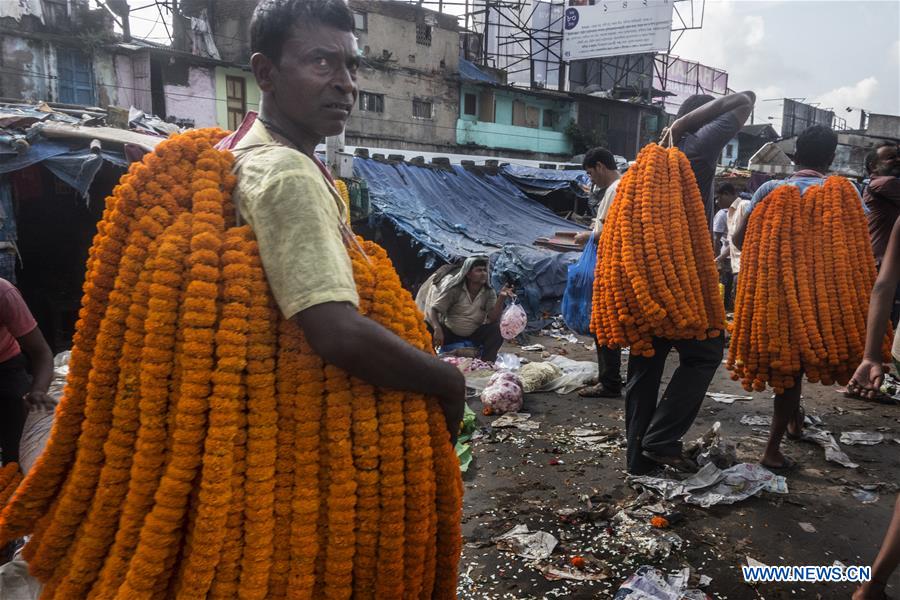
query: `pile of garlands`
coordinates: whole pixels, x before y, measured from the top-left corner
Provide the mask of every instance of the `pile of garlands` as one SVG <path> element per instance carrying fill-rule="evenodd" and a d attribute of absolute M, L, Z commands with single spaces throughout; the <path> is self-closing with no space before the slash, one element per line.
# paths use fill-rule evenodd
<path fill-rule="evenodd" d="M 828 177 L 824 184 L 808 188 L 802 196 L 795 185 L 780 185 L 756 206 L 750 217 L 742 253 L 732 337 L 726 365 L 746 390 L 763 391 L 769 384 L 777 394 L 792 387 L 802 373 L 811 382 L 846 385 L 863 356 L 869 298 L 876 274 L 865 217 L 858 194 L 849 181 L 841 177 Z M 885 362 L 889 360 L 892 333 L 887 331 L 883 349 Z"/>
<path fill-rule="evenodd" d="M 595 333 L 600 344 L 613 348 L 630 346 L 632 355 L 653 356 L 652 338 L 657 337 L 672 339 L 704 339 L 719 335 L 726 325 L 723 301 L 718 289 L 718 278 L 710 235 L 703 204 L 693 171 L 686 156 L 675 147 L 664 148 L 652 142 L 643 148 L 620 182 L 615 199 L 609 211 L 599 242 L 594 284 L 591 330 Z"/>
<path fill-rule="evenodd" d="M 15 462 L 11 462 L 0 468 L 0 509 L 6 504 L 13 494 L 22 480 L 22 475 L 19 469 L 19 465 Z"/>
<path fill-rule="evenodd" d="M 233 156 L 212 146 L 225 134 L 217 130 L 196 130 L 170 138 L 130 169 L 108 200 L 90 255 L 67 384 L 46 449 L 0 516 L 0 540 L 32 534 L 23 552 L 33 574 L 46 584 L 41 598 L 336 598 L 454 598 L 461 541 L 461 484 L 459 467 L 440 408 L 434 398 L 375 388 L 320 360 L 293 322 L 281 318 L 272 299 L 251 229 L 235 226 Z M 382 248 L 360 240 L 360 248 L 349 250 L 361 302 L 360 311 L 423 350 L 430 352 L 430 335 Z"/>

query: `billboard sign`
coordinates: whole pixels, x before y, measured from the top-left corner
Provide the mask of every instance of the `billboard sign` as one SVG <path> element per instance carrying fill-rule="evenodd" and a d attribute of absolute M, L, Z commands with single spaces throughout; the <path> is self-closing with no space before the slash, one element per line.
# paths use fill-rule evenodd
<path fill-rule="evenodd" d="M 668 51 L 672 24 L 673 0 L 628 0 L 608 1 L 598 0 L 594 5 L 580 5 L 585 0 L 572 0 L 565 11 L 563 23 L 564 30 L 563 59 L 569 61 L 574 60 L 661 51 Z"/>

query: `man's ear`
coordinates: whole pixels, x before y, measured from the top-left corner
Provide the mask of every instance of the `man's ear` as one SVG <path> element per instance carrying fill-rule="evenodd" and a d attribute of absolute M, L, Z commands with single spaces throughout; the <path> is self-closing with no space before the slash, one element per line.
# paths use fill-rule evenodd
<path fill-rule="evenodd" d="M 253 72 L 259 88 L 262 92 L 270 92 L 274 90 L 274 83 L 273 72 L 277 70 L 276 66 L 268 57 L 261 53 L 257 52 L 252 55 L 250 61 L 250 65 Z"/>

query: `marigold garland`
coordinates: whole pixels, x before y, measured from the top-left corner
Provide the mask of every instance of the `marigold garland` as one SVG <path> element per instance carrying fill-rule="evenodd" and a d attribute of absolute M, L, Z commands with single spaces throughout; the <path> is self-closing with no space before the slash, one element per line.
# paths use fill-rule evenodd
<path fill-rule="evenodd" d="M 0 473 L 0 541 L 33 533 L 23 553 L 45 586 L 42 598 L 388 598 L 455 598 L 456 567 L 460 552 L 461 478 L 437 400 L 373 387 L 321 362 L 295 323 L 277 316 L 250 228 L 234 226 L 232 155 L 212 148 L 224 134 L 215 130 L 198 130 L 170 138 L 132 167 L 109 197 L 90 252 L 69 377 L 47 448 L 25 479 L 9 464 Z M 431 352 L 428 333 L 409 293 L 404 290 L 384 250 L 361 239 L 349 250 L 360 297 L 360 311 L 427 353 Z"/>
<path fill-rule="evenodd" d="M 802 195 L 795 185 L 782 185 L 773 190 L 755 209 L 751 215 L 746 233 L 736 302 L 734 330 L 726 364 L 745 389 L 761 391 L 770 385 L 778 394 L 794 386 L 804 373 L 810 382 L 846 384 L 863 355 L 869 296 L 876 275 L 874 261 L 868 242 L 866 221 L 858 196 L 851 183 L 842 177 L 828 177 L 824 184 L 810 187 Z M 888 362 L 893 332 L 887 331 L 883 343 L 884 359 Z"/>
<path fill-rule="evenodd" d="M 630 346 L 633 354 L 653 356 L 652 338 L 657 337 L 672 339 L 703 339 L 719 335 L 725 326 L 724 306 L 718 291 L 718 279 L 701 196 L 687 158 L 678 148 L 665 149 L 655 144 L 649 144 L 642 149 L 635 164 L 623 176 L 599 241 L 591 328 L 601 344 L 614 348 Z"/>

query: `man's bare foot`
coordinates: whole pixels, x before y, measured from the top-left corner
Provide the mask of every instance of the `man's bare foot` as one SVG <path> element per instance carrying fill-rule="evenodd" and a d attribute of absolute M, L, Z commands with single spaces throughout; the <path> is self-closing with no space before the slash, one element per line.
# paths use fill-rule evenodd
<path fill-rule="evenodd" d="M 761 465 L 769 469 L 776 470 L 789 470 L 795 468 L 797 465 L 795 461 L 785 456 L 779 451 L 776 453 L 769 453 L 765 454 L 760 461 Z"/>
<path fill-rule="evenodd" d="M 789 439 L 794 440 L 802 439 L 805 420 L 805 410 L 801 404 L 797 409 L 792 418 L 788 422 L 786 433 Z"/>

